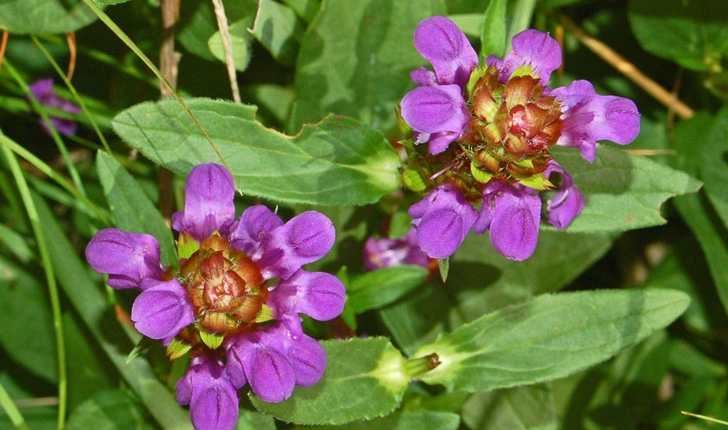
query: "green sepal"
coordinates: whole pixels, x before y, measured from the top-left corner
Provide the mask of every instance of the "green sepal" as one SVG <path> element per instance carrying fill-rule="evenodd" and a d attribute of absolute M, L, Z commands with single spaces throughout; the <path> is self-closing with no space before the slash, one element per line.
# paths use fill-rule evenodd
<path fill-rule="evenodd" d="M 225 337 L 223 334 L 210 333 L 204 330 L 199 330 L 201 341 L 202 339 L 203 343 L 211 349 L 217 349 L 222 343 Z"/>
<path fill-rule="evenodd" d="M 418 169 L 410 168 L 406 168 L 402 175 L 403 181 L 406 187 L 412 191 L 417 192 L 422 192 L 426 190 L 427 186 L 426 179 Z"/>
<path fill-rule="evenodd" d="M 180 259 L 187 259 L 193 255 L 200 247 L 200 243 L 195 240 L 189 233 L 185 232 L 179 236 L 177 243 L 178 247 L 178 254 Z"/>
<path fill-rule="evenodd" d="M 175 360 L 185 355 L 191 349 L 192 345 L 177 338 L 174 338 L 170 344 L 166 348 L 166 354 L 170 360 Z"/>
<path fill-rule="evenodd" d="M 531 67 L 530 63 L 526 63 L 521 66 L 511 73 L 510 79 L 521 76 L 531 76 L 537 79 L 540 77 Z"/>
<path fill-rule="evenodd" d="M 141 339 L 132 350 L 127 357 L 126 364 L 130 363 L 139 355 L 144 351 L 148 350 L 157 341 L 146 337 L 142 337 Z"/>
<path fill-rule="evenodd" d="M 262 307 L 255 320 L 256 323 L 262 323 L 276 319 L 275 318 L 275 317 L 272 310 L 265 304 L 263 304 Z"/>
<path fill-rule="evenodd" d="M 485 184 L 493 178 L 492 174 L 483 170 L 481 170 L 475 162 L 471 162 L 470 166 L 470 170 L 472 175 L 475 180 L 483 184 Z"/>
<path fill-rule="evenodd" d="M 530 188 L 536 189 L 542 191 L 553 189 L 555 188 L 555 185 L 548 180 L 542 173 L 533 175 L 524 179 L 519 179 L 519 183 Z"/>
<path fill-rule="evenodd" d="M 446 282 L 448 276 L 449 270 L 449 258 L 446 258 L 442 259 L 438 259 L 438 266 L 441 278 L 444 284 L 445 281 Z"/>

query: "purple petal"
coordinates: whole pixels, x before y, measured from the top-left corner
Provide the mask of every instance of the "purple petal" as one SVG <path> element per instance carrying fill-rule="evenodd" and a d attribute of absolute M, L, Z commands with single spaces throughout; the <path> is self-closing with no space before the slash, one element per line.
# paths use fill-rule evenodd
<path fill-rule="evenodd" d="M 179 403 L 183 405 L 190 404 L 191 418 L 195 429 L 233 429 L 237 422 L 239 407 L 239 398 L 235 388 L 228 379 L 220 360 L 202 355 L 194 355 L 184 377 L 178 381 L 176 397 Z"/>
<path fill-rule="evenodd" d="M 244 252 L 249 255 L 253 255 L 260 246 L 260 243 L 275 229 L 283 225 L 283 221 L 273 212 L 265 206 L 261 205 L 257 205 L 248 208 L 244 211 L 236 228 L 232 232 L 230 237 L 232 246 Z"/>
<path fill-rule="evenodd" d="M 305 335 L 302 335 L 291 341 L 286 350 L 287 355 L 294 372 L 297 385 L 304 386 L 311 386 L 317 383 L 323 375 L 327 364 L 327 356 L 322 346 L 316 340 Z"/>
<path fill-rule="evenodd" d="M 203 164 L 194 167 L 188 176 L 185 186 L 185 211 L 173 214 L 172 220 L 174 229 L 182 233 L 185 232 L 190 233 L 193 238 L 199 241 L 217 231 L 225 238 L 234 221 L 235 213 L 234 199 L 235 189 L 232 177 L 225 167 L 215 164 Z"/>
<path fill-rule="evenodd" d="M 263 347 L 256 349 L 252 362 L 246 369 L 252 391 L 262 399 L 267 402 L 280 402 L 288 398 L 292 393 L 295 386 L 296 378 L 292 367 L 283 354 L 275 349 Z"/>
<path fill-rule="evenodd" d="M 194 398 L 190 405 L 190 414 L 191 420 L 196 430 L 231 430 L 235 428 L 238 420 L 239 412 L 239 400 L 237 392 L 230 382 L 224 379 L 218 379 L 212 384 L 204 389 L 198 396 Z"/>
<path fill-rule="evenodd" d="M 436 188 L 424 199 L 409 208 L 409 212 L 417 231 L 417 240 L 421 248 L 430 258 L 446 258 L 453 254 L 464 240 L 477 217 L 477 212 L 455 187 L 447 185 L 441 185 Z"/>
<path fill-rule="evenodd" d="M 401 114 L 405 121 L 416 131 L 420 133 L 446 133 L 449 139 L 448 144 L 460 136 L 470 121 L 470 116 L 463 98 L 461 89 L 455 85 L 437 85 L 417 88 L 407 93 L 401 102 Z M 430 146 L 430 152 L 434 154 L 444 151 L 448 145 L 444 144 L 435 149 Z"/>
<path fill-rule="evenodd" d="M 489 223 L 479 219 L 477 232 L 487 223 L 490 230 L 490 239 L 495 249 L 509 259 L 520 261 L 527 259 L 534 253 L 537 244 L 540 221 L 541 200 L 538 195 L 532 195 L 526 192 L 496 181 L 492 181 L 484 188 L 483 203 L 481 210 L 481 216 L 490 219 Z"/>
<path fill-rule="evenodd" d="M 574 218 L 580 214 L 584 206 L 584 199 L 578 188 L 574 186 L 572 177 L 557 163 L 552 159 L 544 173 L 548 178 L 552 173 L 558 173 L 561 177 L 561 186 L 553 197 L 547 203 L 547 207 L 549 222 L 558 229 L 562 229 L 568 226 L 572 222 Z"/>
<path fill-rule="evenodd" d="M 583 80 L 573 81 L 570 86 L 555 89 L 551 92 L 562 104 L 562 115 L 563 123 L 561 136 L 557 143 L 561 146 L 575 147 L 580 149 L 584 158 L 593 163 L 598 140 L 609 140 L 623 145 L 632 142 L 640 132 L 640 116 L 636 106 L 630 99 L 614 96 L 602 96 L 597 94 L 590 82 Z"/>
<path fill-rule="evenodd" d="M 342 282 L 333 275 L 323 272 L 309 272 L 300 269 L 293 276 L 280 282 L 270 294 L 267 303 L 280 319 L 287 314 L 303 313 L 319 321 L 327 321 L 340 315 L 344 307 L 346 291 Z"/>
<path fill-rule="evenodd" d="M 513 49 L 500 64 L 499 77 L 502 82 L 506 82 L 510 77 L 513 72 L 523 65 L 529 65 L 535 74 L 540 80 L 541 84 L 546 85 L 550 77 L 550 74 L 560 66 L 562 61 L 561 49 L 557 41 L 545 33 L 532 29 L 528 29 L 514 36 L 512 42 Z M 494 59 L 489 59 L 488 65 L 500 63 Z"/>
<path fill-rule="evenodd" d="M 271 231 L 262 244 L 263 254 L 258 263 L 261 267 L 261 273 L 268 278 L 278 277 L 287 278 L 297 271 L 304 265 L 318 260 L 330 251 L 335 241 L 335 230 L 332 222 L 323 214 L 314 211 L 310 211 L 299 214 L 283 225 Z"/>
<path fill-rule="evenodd" d="M 472 71 L 478 65 L 478 57 L 464 33 L 450 19 L 436 15 L 419 23 L 414 34 L 414 44 L 419 53 L 432 64 L 439 83 L 444 84 L 455 84 L 463 87 L 467 82 Z"/>
<path fill-rule="evenodd" d="M 438 85 L 437 78 L 435 73 L 423 67 L 410 71 L 410 76 L 413 81 L 419 85 L 424 86 L 429 86 Z"/>
<path fill-rule="evenodd" d="M 139 332 L 153 339 L 159 339 L 172 338 L 183 328 L 191 324 L 195 321 L 194 309 L 188 300 L 187 294 L 185 290 L 176 279 L 165 282 L 148 279 L 143 282 L 143 291 L 134 301 L 131 312 L 131 318 Z"/>
<path fill-rule="evenodd" d="M 29 85 L 29 89 L 33 95 L 39 102 L 43 103 L 49 95 L 57 95 L 53 89 L 53 85 L 54 81 L 51 77 L 47 79 L 41 79 L 34 82 Z"/>
<path fill-rule="evenodd" d="M 164 271 L 160 261 L 160 251 L 158 241 L 152 235 L 126 232 L 113 228 L 108 228 L 99 231 L 91 240 L 86 249 L 86 259 L 95 270 L 109 275 L 108 284 L 112 287 L 118 289 L 138 288 L 142 280 L 147 278 L 160 279 Z"/>

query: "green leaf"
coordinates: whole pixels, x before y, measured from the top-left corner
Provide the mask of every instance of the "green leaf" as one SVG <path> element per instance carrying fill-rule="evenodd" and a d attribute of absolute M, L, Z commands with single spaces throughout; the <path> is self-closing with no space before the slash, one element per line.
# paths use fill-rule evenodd
<path fill-rule="evenodd" d="M 304 30 L 303 26 L 297 17 L 295 12 L 286 6 L 271 0 L 260 0 L 256 17 L 251 31 L 253 35 L 272 55 L 276 60 L 285 65 L 293 65 L 295 61 Z"/>
<path fill-rule="evenodd" d="M 565 234 L 561 232 L 541 231 L 539 238 L 539 244 L 534 256 L 524 262 L 516 262 L 505 258 L 494 250 L 487 235 L 469 235 L 456 254 L 450 258 L 450 275 L 446 283 L 432 282 L 412 299 L 380 311 L 380 316 L 400 347 L 409 354 L 426 342 L 432 342 L 440 332 L 454 329 L 464 323 L 478 318 L 487 312 L 499 309 L 507 305 L 519 302 L 538 294 L 557 291 L 567 285 L 608 251 L 612 241 L 605 234 Z"/>
<path fill-rule="evenodd" d="M 428 275 L 429 271 L 422 267 L 414 265 L 401 265 L 403 266 L 390 267 L 368 272 L 354 278 L 347 287 L 347 302 L 357 314 L 367 310 L 381 308 L 395 301 L 420 285 Z"/>
<path fill-rule="evenodd" d="M 208 42 L 211 37 L 219 31 L 211 0 L 185 0 L 183 12 L 180 17 L 177 34 L 177 39 L 186 50 L 195 55 L 210 61 L 215 61 L 216 57 L 211 54 Z M 226 18 L 230 24 L 241 20 L 247 16 L 254 16 L 258 3 L 254 0 L 224 0 Z"/>
<path fill-rule="evenodd" d="M 389 414 L 397 407 L 409 382 L 404 370 L 404 359 L 398 350 L 385 338 L 370 338 L 364 339 L 355 338 L 344 341 L 322 341 L 328 360 L 326 371 L 322 379 L 316 384 L 310 387 L 296 387 L 292 397 L 280 403 L 266 403 L 251 394 L 251 401 L 258 410 L 281 420 L 298 424 L 324 424 L 337 425 L 363 419 L 369 419 Z"/>
<path fill-rule="evenodd" d="M 81 317 L 89 331 L 98 342 L 102 349 L 132 390 L 136 393 L 155 419 L 166 429 L 189 429 L 191 426 L 188 413 L 177 402 L 174 396 L 167 387 L 157 376 L 148 361 L 140 357 L 127 364 L 127 353 L 134 347 L 114 318 L 113 311 L 99 285 L 90 278 L 89 273 L 90 268 L 81 262 L 76 252 L 69 242 L 66 234 L 59 225 L 56 217 L 50 210 L 42 199 L 35 197 L 34 201 L 46 235 L 49 251 L 59 282 L 71 304 Z"/>
<path fill-rule="evenodd" d="M 96 20 L 96 16 L 81 0 L 5 0 L 0 3 L 0 28 L 16 34 L 53 33 L 67 33 L 81 29 Z"/>
<path fill-rule="evenodd" d="M 724 25 L 728 18 L 728 10 L 722 0 L 704 0 L 696 2 L 689 2 L 681 0 L 629 0 L 628 15 L 632 30 L 642 47 L 649 52 L 666 59 L 672 60 L 689 69 L 697 71 L 705 71 L 715 66 L 720 67 L 721 56 L 726 53 L 726 44 L 728 40 L 728 28 Z"/>
<path fill-rule="evenodd" d="M 505 55 L 507 46 L 507 30 L 506 25 L 507 19 L 506 12 L 507 0 L 491 0 L 486 8 L 484 21 L 481 32 L 480 38 L 481 42 L 480 59 L 480 64 L 485 64 L 485 61 L 489 55 L 494 55 L 502 58 Z"/>
<path fill-rule="evenodd" d="M 476 393 L 469 398 L 462 411 L 463 420 L 470 429 L 547 430 L 555 430 L 559 428 L 554 396 L 549 384 L 538 384 L 491 391 L 486 393 Z"/>
<path fill-rule="evenodd" d="M 570 232 L 616 232 L 665 224 L 666 220 L 661 216 L 660 207 L 668 198 L 697 191 L 700 187 L 701 183 L 685 173 L 657 163 L 645 157 L 630 155 L 623 150 L 603 145 L 598 148 L 596 158 L 593 164 L 583 159 L 579 151 L 574 151 L 569 148 L 558 148 L 554 151 L 556 160 L 572 175 L 575 184 L 585 196 L 585 206 L 582 212 L 565 231 Z"/>
<path fill-rule="evenodd" d="M 171 231 L 164 221 L 159 211 L 132 176 L 111 156 L 103 152 L 97 152 L 97 170 L 107 201 L 115 219 L 116 227 L 127 232 L 146 233 L 155 236 L 159 242 L 162 262 L 166 265 L 177 265 L 177 253 Z"/>
<path fill-rule="evenodd" d="M 0 331 L 0 344 L 9 357 L 35 374 L 51 382 L 56 382 L 58 378 L 55 341 L 50 303 L 45 286 L 19 266 L 0 255 Z M 33 338 L 33 343 L 27 340 Z"/>
<path fill-rule="evenodd" d="M 441 364 L 420 378 L 430 384 L 444 384 L 448 390 L 482 391 L 541 382 L 563 377 L 610 358 L 621 350 L 642 340 L 654 332 L 669 325 L 686 309 L 690 299 L 683 293 L 669 290 L 605 290 L 546 295 L 486 315 L 438 338 L 434 343 L 422 347 L 414 354 L 415 358 L 436 352 Z"/>
<path fill-rule="evenodd" d="M 331 205 L 358 205 L 374 202 L 399 186 L 398 166 L 400 162 L 397 153 L 377 131 L 348 118 L 330 116 L 319 124 L 307 126 L 296 136 L 290 137 L 264 127 L 254 120 L 255 107 L 205 99 L 189 99 L 187 104 L 215 143 L 243 192 L 279 201 Z M 154 162 L 180 174 L 186 174 L 198 163 L 221 162 L 209 143 L 176 101 L 168 100 L 155 103 L 144 103 L 123 111 L 113 121 L 114 130 L 133 147 L 139 150 Z"/>
<path fill-rule="evenodd" d="M 328 429 L 347 430 L 417 430 L 425 429 L 430 430 L 458 430 L 460 423 L 460 416 L 454 413 L 422 411 L 397 411 L 387 416 L 369 420 L 350 423 L 342 426 L 319 426 L 307 427 L 307 429 L 314 430 L 324 430 Z"/>
<path fill-rule="evenodd" d="M 296 69 L 295 86 L 297 97 L 294 107 L 291 130 L 297 130 L 302 123 L 318 121 L 330 112 L 350 116 L 381 130 L 387 130 L 396 126 L 395 108 L 406 92 L 414 86 L 409 76 L 410 71 L 426 63 L 413 46 L 413 36 L 416 25 L 422 20 L 433 15 L 442 15 L 445 11 L 441 0 L 372 0 L 350 1 L 324 0 L 319 13 L 309 27 L 302 40 Z"/>
<path fill-rule="evenodd" d="M 709 192 L 708 187 L 700 193 L 681 197 L 675 200 L 676 207 L 694 234 L 701 246 L 717 289 L 718 294 L 725 309 L 728 309 L 728 273 L 725 269 L 728 265 L 728 243 L 726 236 L 725 214 L 718 213 L 724 208 L 723 185 L 715 182 L 722 178 L 722 171 L 717 178 L 706 178 L 711 184 Z M 678 165 L 688 171 L 701 176 L 717 174 L 716 168 L 721 162 L 728 128 L 728 109 L 723 108 L 714 118 L 706 113 L 698 113 L 694 118 L 681 123 L 675 134 L 675 142 L 679 152 Z M 719 156 L 719 160 L 707 160 L 709 155 Z M 696 149 L 706 151 L 700 156 L 695 156 Z"/>
<path fill-rule="evenodd" d="M 304 22 L 308 24 L 313 20 L 316 14 L 319 10 L 321 4 L 319 0 L 283 0 L 283 3 L 287 5 L 291 9 L 295 12 L 297 16 L 301 18 Z"/>
<path fill-rule="evenodd" d="M 147 424 L 144 416 L 143 409 L 137 404 L 123 391 L 117 390 L 113 391 L 101 391 L 82 404 L 71 413 L 65 429 L 72 430 L 86 430 L 92 428 L 98 430 L 154 429 L 151 425 Z"/>
<path fill-rule="evenodd" d="M 248 29 L 253 20 L 251 16 L 230 24 L 229 28 L 234 62 L 236 70 L 241 72 L 246 70 L 250 62 L 252 36 Z M 208 39 L 208 44 L 210 51 L 216 58 L 224 63 L 226 62 L 225 50 L 222 39 L 221 33 L 217 31 Z"/>

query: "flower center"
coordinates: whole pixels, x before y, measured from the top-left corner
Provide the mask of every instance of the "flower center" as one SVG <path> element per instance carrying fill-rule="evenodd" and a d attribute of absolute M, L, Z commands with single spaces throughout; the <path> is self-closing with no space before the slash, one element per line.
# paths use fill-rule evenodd
<path fill-rule="evenodd" d="M 216 235 L 201 240 L 199 249 L 188 258 L 180 261 L 180 281 L 185 288 L 195 311 L 200 329 L 210 333 L 223 335 L 238 332 L 251 327 L 256 321 L 263 308 L 268 292 L 264 279 L 257 264 L 244 253 L 229 246 L 228 240 Z"/>
<path fill-rule="evenodd" d="M 419 151 L 420 157 L 413 157 L 404 172 L 404 182 L 414 191 L 423 192 L 445 182 L 454 184 L 462 191 L 465 198 L 473 203 L 482 199 L 482 186 L 492 179 L 511 184 L 519 183 L 528 187 L 540 190 L 550 189 L 554 187 L 543 174 L 551 157 L 549 150 L 559 139 L 562 126 L 560 102 L 548 94 L 547 88 L 541 84 L 537 78 L 528 74 L 515 74 L 504 84 L 499 79 L 496 67 L 474 69 L 465 95 L 471 115 L 470 122 L 460 139 L 452 143 L 445 152 L 435 155 Z"/>

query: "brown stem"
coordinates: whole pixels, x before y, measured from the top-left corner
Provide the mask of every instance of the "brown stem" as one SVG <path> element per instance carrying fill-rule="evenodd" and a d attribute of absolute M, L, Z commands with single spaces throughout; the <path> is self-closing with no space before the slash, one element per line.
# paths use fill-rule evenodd
<path fill-rule="evenodd" d="M 566 16 L 558 14 L 556 17 L 559 23 L 576 36 L 581 43 L 624 75 L 669 109 L 674 111 L 681 119 L 690 119 L 694 114 L 694 110 L 679 100 L 676 95 L 671 93 L 656 82 L 644 74 L 635 66 L 602 42 L 588 34 Z"/>
<path fill-rule="evenodd" d="M 176 89 L 177 85 L 178 65 L 180 57 L 179 53 L 175 52 L 174 38 L 176 25 L 179 20 L 180 4 L 180 0 L 162 0 L 161 2 L 163 29 L 163 37 L 160 49 L 160 73 L 170 84 L 172 88 Z M 158 176 L 158 180 L 160 195 L 158 206 L 167 224 L 171 226 L 171 216 L 174 210 L 174 204 L 172 188 L 173 173 L 164 168 L 160 168 Z M 161 98 L 172 98 L 173 94 L 165 85 L 160 84 Z"/>

